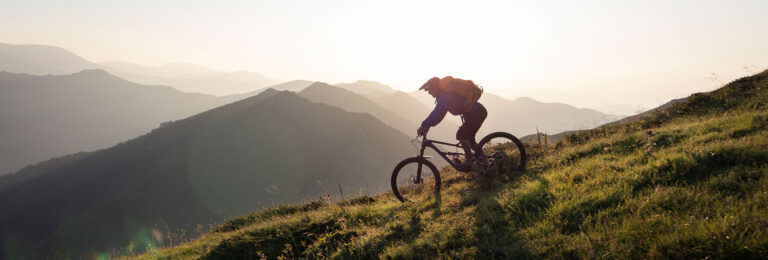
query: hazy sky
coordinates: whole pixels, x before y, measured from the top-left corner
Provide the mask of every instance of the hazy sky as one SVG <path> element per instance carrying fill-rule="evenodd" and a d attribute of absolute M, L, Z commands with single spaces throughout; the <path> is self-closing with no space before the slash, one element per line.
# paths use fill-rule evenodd
<path fill-rule="evenodd" d="M 768 67 L 768 1 L 449 1 L 165 1 L 72 1 L 0 0 L 0 42 L 56 45 L 74 52 L 91 61 L 119 60 L 154 66 L 170 62 L 185 61 L 225 70 L 249 70 L 282 80 L 305 79 L 338 83 L 362 79 L 379 81 L 402 90 L 414 90 L 432 75 L 452 75 L 473 80 L 493 92 L 508 98 L 527 96 L 547 102 L 561 102 L 616 113 L 631 113 L 638 105 L 648 108 L 697 91 L 710 90 L 731 80 Z M 719 75 L 719 83 L 708 79 L 711 72 Z"/>

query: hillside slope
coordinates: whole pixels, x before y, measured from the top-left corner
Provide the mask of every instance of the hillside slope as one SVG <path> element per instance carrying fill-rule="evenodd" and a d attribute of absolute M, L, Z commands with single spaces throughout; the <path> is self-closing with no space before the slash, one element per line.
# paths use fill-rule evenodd
<path fill-rule="evenodd" d="M 186 119 L 169 123 L 143 136 L 104 150 L 55 159 L 0 178 L 0 246 L 0 256 L 5 259 L 41 258 L 59 253 L 67 257 L 78 258 L 126 246 L 132 241 L 132 247 L 142 250 L 175 242 L 170 233 L 185 230 L 187 236 L 194 237 L 213 223 L 265 206 L 317 198 L 318 195 L 343 191 L 348 193 L 375 192 L 384 188 L 391 165 L 413 153 L 407 137 L 367 114 L 351 113 L 328 105 L 313 103 L 291 92 L 267 90 L 254 97 L 213 109 Z"/>
<path fill-rule="evenodd" d="M 358 197 L 339 202 L 321 201 L 300 205 L 284 205 L 229 220 L 201 238 L 178 246 L 142 254 L 138 258 L 193 258 L 198 257 L 234 259 L 287 257 L 376 258 L 433 258 L 437 256 L 461 259 L 516 258 L 530 259 L 555 258 L 768 258 L 768 168 L 768 71 L 750 77 L 739 79 L 714 92 L 695 94 L 683 101 L 629 124 L 602 127 L 566 137 L 555 148 L 528 146 L 531 162 L 526 172 L 503 172 L 493 176 L 475 176 L 444 169 L 442 196 L 433 196 L 425 203 L 399 203 L 388 192 L 372 197 Z M 126 248 L 119 253 L 132 255 L 138 252 Z"/>

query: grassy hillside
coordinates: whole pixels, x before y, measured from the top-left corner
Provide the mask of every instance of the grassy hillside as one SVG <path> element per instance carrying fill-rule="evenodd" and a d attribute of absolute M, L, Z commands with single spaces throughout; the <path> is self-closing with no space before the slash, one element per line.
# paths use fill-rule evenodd
<path fill-rule="evenodd" d="M 199 239 L 170 248 L 148 252 L 137 258 L 273 258 L 278 257 L 431 258 L 437 255 L 454 258 L 674 258 L 734 257 L 764 258 L 768 256 L 768 82 L 768 71 L 751 77 L 740 79 L 712 93 L 696 94 L 685 101 L 653 113 L 630 124 L 604 127 L 569 136 L 554 147 L 529 147 L 531 162 L 526 172 L 506 172 L 491 176 L 466 175 L 447 169 L 442 170 L 444 188 L 439 196 L 433 196 L 425 203 L 400 203 L 390 194 L 329 199 L 296 205 L 284 205 L 229 220 Z M 133 255 L 137 253 L 127 248 L 119 253 Z"/>

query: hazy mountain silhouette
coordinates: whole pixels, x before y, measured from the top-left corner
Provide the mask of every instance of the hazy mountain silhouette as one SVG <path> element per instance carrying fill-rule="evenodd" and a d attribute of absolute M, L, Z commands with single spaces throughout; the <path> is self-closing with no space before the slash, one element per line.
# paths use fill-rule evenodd
<path fill-rule="evenodd" d="M 111 61 L 107 62 L 99 62 L 100 65 L 118 70 L 123 72 L 140 75 L 166 77 L 176 77 L 192 75 L 196 75 L 216 73 L 216 70 L 195 64 L 191 63 L 179 62 L 171 63 L 156 67 L 145 66 L 128 62 L 118 61 Z"/>
<path fill-rule="evenodd" d="M 278 83 L 278 81 L 269 78 L 257 73 L 244 71 L 230 72 L 223 72 L 190 63 L 174 63 L 168 64 L 158 67 L 150 67 L 124 62 L 105 62 L 100 64 L 104 66 L 106 70 L 113 74 L 131 81 L 143 84 L 162 85 L 172 86 L 178 89 L 186 92 L 205 93 L 219 96 L 245 93 L 257 90 Z"/>
<path fill-rule="evenodd" d="M 357 112 L 368 113 L 387 124 L 410 136 L 414 135 L 416 129 L 431 110 L 417 101 L 409 95 L 399 91 L 373 97 L 367 97 L 363 95 L 321 82 L 314 82 L 302 80 L 296 80 L 268 87 L 272 89 L 283 90 L 298 92 L 302 96 L 314 102 L 320 102 L 335 106 L 351 112 Z M 446 116 L 446 122 L 431 130 L 430 137 L 449 141 L 454 141 L 458 125 L 447 119 L 451 116 Z M 258 94 L 261 90 L 248 93 L 226 96 L 226 98 L 235 100 Z"/>
<path fill-rule="evenodd" d="M 596 110 L 584 108 L 577 108 L 573 106 L 561 103 L 544 103 L 531 98 L 523 97 L 512 100 L 508 100 L 488 92 L 485 92 L 479 101 L 488 109 L 488 116 L 481 130 L 485 132 L 506 131 L 518 136 L 523 136 L 537 133 L 536 129 L 543 133 L 557 133 L 571 130 L 588 129 L 623 118 L 622 116 L 605 114 Z M 434 108 L 434 98 L 422 91 L 408 93 L 421 102 Z"/>
<path fill-rule="evenodd" d="M 282 83 L 268 87 L 276 90 L 285 91 L 299 92 L 303 90 L 315 82 L 311 81 L 303 80 L 294 80 L 288 82 Z"/>
<path fill-rule="evenodd" d="M 99 70 L 89 70 L 69 75 L 41 76 L 0 72 L 0 175 L 14 171 L 26 165 L 69 153 L 102 149 L 145 133 L 156 127 L 162 122 L 179 119 L 219 106 L 233 100 L 200 94 L 184 93 L 169 87 L 140 85 L 129 82 Z"/>
<path fill-rule="evenodd" d="M 428 107 L 433 108 L 435 104 L 435 98 L 429 95 L 426 91 L 420 90 L 415 90 L 417 91 L 412 91 L 407 93 L 412 96 L 417 100 Z"/>
<path fill-rule="evenodd" d="M 0 43 L 0 71 L 38 75 L 57 74 L 69 74 L 90 69 L 100 69 L 133 82 L 149 85 L 161 85 L 170 86 L 185 92 L 205 93 L 219 96 L 244 93 L 261 89 L 279 82 L 257 73 L 244 71 L 230 72 L 224 72 L 189 63 L 172 63 L 157 67 L 149 67 L 126 62 L 117 61 L 107 62 L 97 64 L 86 60 L 71 52 L 59 47 L 43 45 L 20 45 Z"/>
<path fill-rule="evenodd" d="M 176 231 L 179 227 L 187 231 L 187 237 L 195 237 L 199 225 L 204 225 L 273 204 L 316 198 L 317 194 L 337 192 L 340 184 L 345 194 L 356 194 L 362 189 L 374 192 L 388 186 L 390 171 L 397 162 L 413 153 L 406 136 L 367 114 L 347 112 L 332 106 L 311 102 L 291 92 L 268 90 L 256 96 L 165 125 L 146 135 L 104 150 L 58 158 L 0 178 L 0 207 L 5 211 L 0 216 L 0 256 L 18 255 L 37 258 L 51 254 L 56 250 L 77 258 L 91 249 L 97 252 L 126 246 L 132 240 L 137 250 L 156 242 L 152 232 Z"/>
<path fill-rule="evenodd" d="M 404 117 L 415 124 L 420 124 L 425 119 L 427 114 L 431 111 L 431 109 L 406 93 L 400 91 L 396 91 L 390 94 L 380 96 L 370 99 L 380 105 L 387 108 L 396 113 Z"/>
<path fill-rule="evenodd" d="M 73 53 L 58 47 L 42 45 L 21 45 L 0 43 L 0 71 L 4 71 L 14 73 L 24 73 L 40 75 L 49 74 L 71 74 L 86 69 L 95 69 L 100 67 L 80 57 Z"/>
<path fill-rule="evenodd" d="M 331 85 L 325 83 L 302 80 L 296 80 L 268 87 L 273 89 L 293 91 L 315 102 L 320 102 L 339 107 L 347 111 L 368 113 L 385 123 L 399 130 L 409 136 L 414 135 L 416 129 L 432 110 L 408 94 L 400 91 L 395 91 L 385 85 L 371 81 L 359 81 L 355 83 Z M 430 130 L 430 138 L 453 141 L 460 122 L 457 117 L 447 115 L 444 122 Z M 261 90 L 248 93 L 224 96 L 231 100 L 235 100 L 258 94 Z M 388 89 L 389 94 L 384 94 L 384 88 Z M 347 88 L 338 87 L 342 85 Z M 358 90 L 356 92 L 349 89 Z"/>
<path fill-rule="evenodd" d="M 328 104 L 349 111 L 367 113 L 398 130 L 408 136 L 415 137 L 415 132 L 419 124 L 409 121 L 405 116 L 413 117 L 413 115 L 420 116 L 425 118 L 428 113 L 423 109 L 416 111 L 410 111 L 402 110 L 397 113 L 359 94 L 337 87 L 320 82 L 316 82 L 311 85 L 298 94 L 314 102 L 319 102 Z M 441 139 L 454 140 L 456 128 L 452 130 L 447 131 L 437 131 L 431 132 L 431 137 Z"/>
<path fill-rule="evenodd" d="M 535 133 L 537 128 L 540 132 L 547 133 L 557 133 L 569 130 L 588 129 L 616 120 L 621 117 L 614 115 L 607 115 L 595 110 L 583 108 L 577 108 L 570 105 L 559 103 L 543 103 L 527 97 L 523 97 L 512 100 L 508 100 L 489 93 L 484 93 L 480 101 L 485 105 L 489 112 L 485 123 L 482 129 L 489 132 L 504 130 L 519 136 Z"/>
<path fill-rule="evenodd" d="M 237 94 L 229 95 L 222 97 L 231 100 L 240 100 L 249 97 L 257 95 L 262 92 L 268 89 L 272 89 L 280 91 L 289 91 L 298 92 L 304 89 L 315 82 L 304 80 L 295 80 L 273 85 L 268 87 L 253 91 L 241 94 Z"/>
<path fill-rule="evenodd" d="M 371 97 L 371 100 L 408 120 L 416 126 L 420 126 L 422 122 L 431 112 L 434 107 L 428 107 L 407 93 L 400 91 L 396 91 L 390 94 Z M 461 123 L 459 118 L 448 113 L 443 121 L 435 127 L 431 128 L 428 136 L 432 139 L 437 139 L 443 141 L 452 142 L 456 141 L 455 134 L 458 128 Z M 414 135 L 415 130 L 405 133 L 409 135 Z M 483 133 L 478 133 L 478 140 L 483 137 Z"/>
<path fill-rule="evenodd" d="M 367 97 L 376 97 L 384 95 L 392 94 L 394 91 L 390 86 L 374 81 L 359 80 L 352 83 L 341 83 L 335 84 L 335 86 L 363 95 Z"/>
<path fill-rule="evenodd" d="M 607 118 L 616 120 L 599 125 L 602 126 L 614 126 L 636 122 L 645 118 L 657 112 L 673 106 L 676 104 L 687 101 L 688 97 L 684 98 L 673 99 L 665 103 L 660 106 L 635 115 L 625 117 L 610 115 Z M 559 132 L 549 133 L 548 144 L 554 144 L 559 141 L 564 137 L 570 134 L 574 134 L 598 127 L 598 126 L 593 127 L 593 128 L 574 130 Z M 543 137 L 532 134 L 520 138 L 521 141 L 528 142 L 538 142 Z"/>

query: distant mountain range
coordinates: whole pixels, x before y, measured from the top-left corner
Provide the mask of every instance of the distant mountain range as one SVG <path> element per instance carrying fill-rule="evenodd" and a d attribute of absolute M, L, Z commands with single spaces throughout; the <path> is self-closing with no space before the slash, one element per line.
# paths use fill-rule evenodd
<path fill-rule="evenodd" d="M 390 94 L 382 95 L 374 97 L 369 97 L 376 103 L 392 111 L 396 114 L 401 116 L 414 124 L 415 127 L 420 126 L 423 120 L 430 114 L 434 107 L 428 107 L 420 102 L 412 96 L 402 91 L 395 91 Z M 458 128 L 461 123 L 459 118 L 448 113 L 441 123 L 429 130 L 428 138 L 449 142 L 457 142 L 455 135 Z M 415 135 L 415 129 L 411 129 L 405 134 Z M 483 133 L 478 133 L 478 138 L 482 138 Z"/>
<path fill-rule="evenodd" d="M 124 62 L 106 62 L 99 64 L 89 62 L 72 53 L 58 47 L 38 45 L 22 45 L 0 44 L 0 63 L 0 70 L 19 73 L 42 74 L 74 73 L 84 69 L 100 68 L 120 77 L 143 84 L 158 85 L 168 85 L 183 91 L 205 93 L 216 95 L 238 94 L 238 99 L 257 94 L 268 86 L 273 85 L 277 82 L 261 75 L 249 72 L 222 72 L 189 63 L 173 63 L 158 67 L 150 67 Z M 554 133 L 571 130 L 587 129 L 622 118 L 624 116 L 606 114 L 590 109 L 581 109 L 561 103 L 542 103 L 529 98 L 520 98 L 513 100 L 508 100 L 487 92 L 481 100 L 489 110 L 489 123 L 481 131 L 488 132 L 502 130 L 518 135 L 535 134 L 537 126 L 541 132 Z M 396 93 L 390 86 L 374 81 L 360 80 L 352 83 L 339 83 L 335 86 L 357 93 L 375 101 L 380 98 Z M 434 105 L 434 99 L 421 90 L 408 93 L 431 109 Z M 284 89 L 298 92 L 309 85 L 312 81 L 293 81 L 290 88 Z M 400 116 L 412 118 L 408 121 L 414 122 L 413 117 L 422 116 L 423 111 L 404 113 L 398 111 Z M 457 117 L 448 116 L 446 120 L 455 124 L 461 124 Z M 391 110 L 396 106 L 384 106 Z"/>
<path fill-rule="evenodd" d="M 390 86 L 374 81 L 359 80 L 352 83 L 341 83 L 335 84 L 335 86 L 357 93 L 365 96 L 370 98 L 373 97 L 377 97 L 394 93 L 395 92 Z"/>
<path fill-rule="evenodd" d="M 210 94 L 220 96 L 246 93 L 279 83 L 278 81 L 253 72 L 242 71 L 232 72 L 223 72 L 193 64 L 185 63 L 173 63 L 158 67 L 149 67 L 123 62 L 105 62 L 100 64 L 107 71 L 122 78 L 142 84 L 161 85 L 172 86 L 182 91 L 189 92 Z"/>
<path fill-rule="evenodd" d="M 146 133 L 159 126 L 163 122 L 179 119 L 234 101 L 230 98 L 220 98 L 202 94 L 184 93 L 169 87 L 140 85 L 132 83 L 99 70 L 87 70 L 75 74 L 40 76 L 0 72 L 0 175 L 14 171 L 26 165 L 71 153 L 105 148 Z"/>
<path fill-rule="evenodd" d="M 225 96 L 225 98 L 231 99 L 238 100 L 254 96 L 268 89 L 272 89 L 282 91 L 288 91 L 297 92 L 301 91 L 310 85 L 314 83 L 313 81 L 303 80 L 294 80 L 274 85 L 249 92 L 240 94 L 236 94 Z"/>
<path fill-rule="evenodd" d="M 280 82 L 257 73 L 244 71 L 230 72 L 224 72 L 189 63 L 173 63 L 157 67 L 150 67 L 119 61 L 96 63 L 90 62 L 71 52 L 55 46 L 39 45 L 20 45 L 0 43 L 0 71 L 15 73 L 24 73 L 37 75 L 58 74 L 69 74 L 90 69 L 101 69 L 128 80 L 142 84 L 171 86 L 182 91 L 208 94 L 220 96 L 251 92 Z"/>
<path fill-rule="evenodd" d="M 54 74 L 69 74 L 88 69 L 97 69 L 100 67 L 80 57 L 73 53 L 58 47 L 42 45 L 19 45 L 0 43 L 0 71 L 15 73 L 23 73 L 39 75 Z"/>
<path fill-rule="evenodd" d="M 623 118 L 623 116 L 606 114 L 592 109 L 580 108 L 560 103 L 544 103 L 525 97 L 509 100 L 503 98 L 492 93 L 485 92 L 479 101 L 488 109 L 489 114 L 483 126 L 478 134 L 478 140 L 484 134 L 499 131 L 509 132 L 519 136 L 537 133 L 537 129 L 543 133 L 557 133 L 570 130 L 589 129 Z M 418 126 L 427 116 L 435 106 L 435 99 L 423 91 L 415 91 L 408 93 L 397 91 L 386 85 L 373 81 L 361 81 L 350 83 L 340 83 L 335 86 L 363 95 L 384 107 L 407 119 Z M 440 139 L 455 140 L 455 132 L 461 122 L 459 117 L 448 114 L 442 123 L 431 132 L 437 132 Z"/>
<path fill-rule="evenodd" d="M 543 103 L 530 98 L 518 98 L 511 101 L 489 93 L 485 93 L 480 101 L 485 105 L 489 112 L 488 117 L 482 129 L 488 132 L 501 131 L 499 130 L 507 131 L 519 136 L 535 133 L 537 129 L 541 132 L 546 133 L 557 133 L 569 130 L 590 129 L 606 123 L 614 121 L 624 117 L 616 115 L 608 115 L 595 110 L 584 108 L 577 108 L 570 105 L 559 103 Z"/>
<path fill-rule="evenodd" d="M 563 103 L 546 103 L 523 97 L 512 100 L 508 100 L 491 93 L 485 92 L 479 101 L 488 109 L 489 114 L 478 136 L 478 140 L 485 133 L 500 131 L 509 132 L 519 136 L 535 133 L 537 129 L 544 133 L 557 133 L 569 130 L 588 129 L 623 118 L 623 116 L 605 114 L 595 110 L 583 108 L 577 108 Z M 435 99 L 423 91 L 415 91 L 408 93 L 393 90 L 388 86 L 374 81 L 359 81 L 352 83 L 334 85 L 365 96 L 384 107 L 407 119 L 418 126 L 427 116 L 435 106 Z M 441 139 L 455 140 L 455 131 L 461 123 L 459 117 L 448 114 L 444 120 L 433 132 L 438 132 Z"/>
<path fill-rule="evenodd" d="M 260 84 L 267 84 L 262 75 L 244 72 L 224 73 L 189 63 L 175 63 L 159 67 L 149 67 L 123 62 L 92 63 L 66 50 L 52 46 L 0 44 L 0 70 L 20 73 L 41 74 L 77 73 L 83 68 L 100 68 L 145 82 L 165 82 L 177 89 L 194 88 L 178 82 L 184 81 L 202 88 L 206 86 L 232 87 L 240 90 L 255 89 L 244 93 L 219 97 L 184 93 L 165 87 L 134 84 L 110 75 L 94 71 L 66 76 L 42 76 L 2 74 L 7 80 L 0 87 L 0 93 L 6 101 L 0 105 L 6 108 L 0 115 L 0 131 L 4 131 L 0 139 L 5 148 L 0 148 L 0 175 L 16 170 L 25 165 L 70 153 L 101 149 L 144 133 L 163 122 L 177 119 L 221 105 L 259 94 L 267 88 L 255 88 Z M 423 92 L 403 93 L 379 82 L 362 80 L 351 83 L 340 83 L 332 87 L 325 83 L 322 91 L 308 91 L 303 93 L 307 98 L 352 111 L 369 113 L 410 137 L 434 106 L 434 99 Z M 481 101 L 489 109 L 489 117 L 478 135 L 494 131 L 508 131 L 518 135 L 535 133 L 537 127 L 540 132 L 553 133 L 569 130 L 587 129 L 621 117 L 586 109 L 579 109 L 565 104 L 543 103 L 527 98 L 507 100 L 486 92 Z M 431 130 L 430 137 L 453 142 L 460 119 L 449 114 L 440 125 Z M 275 89 L 300 92 L 315 82 L 302 80 L 297 80 L 270 86 Z M 237 82 L 238 86 L 223 84 L 221 80 Z M 163 95 L 152 94 L 162 88 Z M 120 93 L 130 98 L 121 98 L 115 93 Z M 125 88 L 113 88 L 119 85 L 132 86 Z M 106 110 L 117 113 L 105 116 Z M 77 111 L 72 109 L 87 106 Z"/>
<path fill-rule="evenodd" d="M 348 111 L 367 113 L 372 115 L 392 127 L 413 138 L 420 122 L 415 122 L 405 118 L 404 116 L 411 117 L 426 117 L 430 110 L 423 106 L 415 110 L 403 111 L 397 102 L 407 103 L 413 99 L 408 96 L 395 96 L 383 101 L 395 101 L 391 103 L 386 102 L 378 103 L 363 96 L 338 87 L 319 82 L 317 82 L 298 93 L 302 96 L 314 102 L 320 102 L 335 106 Z M 433 138 L 450 141 L 455 140 L 455 132 L 458 126 L 448 124 L 434 131 L 430 134 Z M 453 127 L 451 130 L 445 127 Z"/>
<path fill-rule="evenodd" d="M 622 118 L 617 120 L 606 123 L 605 126 L 614 126 L 624 124 L 630 124 L 645 118 L 653 114 L 657 111 L 663 110 L 673 106 L 678 103 L 684 102 L 688 100 L 688 97 L 684 98 L 680 98 L 671 100 L 664 104 L 658 107 L 651 109 L 639 114 Z M 576 134 L 580 132 L 590 130 L 588 129 L 574 130 L 570 131 L 566 131 L 554 134 L 550 134 L 547 139 L 547 144 L 553 145 L 559 141 L 564 137 L 570 134 Z M 521 138 L 520 140 L 526 142 L 538 142 L 543 139 L 542 135 L 537 136 L 536 134 L 532 134 Z"/>
<path fill-rule="evenodd" d="M 413 153 L 407 136 L 387 126 L 369 114 L 353 113 L 320 103 L 315 103 L 287 91 L 266 90 L 258 95 L 181 120 L 166 124 L 148 134 L 104 150 L 58 158 L 0 178 L 0 227 L 0 255 L 12 255 L 36 258 L 52 255 L 56 250 L 73 257 L 82 257 L 85 252 L 110 250 L 126 246 L 131 240 L 137 249 L 153 245 L 158 241 L 153 233 L 161 232 L 163 237 L 182 228 L 191 236 L 202 226 L 273 204 L 316 198 L 318 194 L 339 192 L 340 187 L 345 193 L 374 192 L 386 188 L 391 169 L 397 162 Z"/>
<path fill-rule="evenodd" d="M 577 108 L 570 105 L 559 103 L 546 103 L 525 97 L 509 100 L 485 91 L 479 102 L 485 106 L 488 111 L 488 116 L 481 130 L 488 133 L 499 131 L 509 132 L 519 137 L 536 133 L 537 129 L 543 133 L 557 133 L 570 130 L 589 129 L 623 118 L 625 116 L 605 114 L 595 110 L 584 108 Z M 410 94 L 426 105 L 434 107 L 434 98 L 423 91 L 415 91 Z"/>

